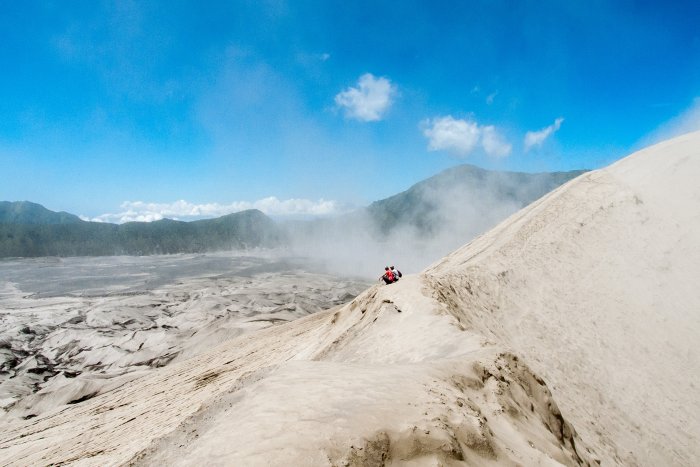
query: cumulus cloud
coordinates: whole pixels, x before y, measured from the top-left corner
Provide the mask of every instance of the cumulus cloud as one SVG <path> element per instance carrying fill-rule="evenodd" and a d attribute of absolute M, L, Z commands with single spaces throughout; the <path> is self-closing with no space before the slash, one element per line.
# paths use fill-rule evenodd
<path fill-rule="evenodd" d="M 359 78 L 357 86 L 348 88 L 335 96 L 335 101 L 339 108 L 343 108 L 347 117 L 363 121 L 376 121 L 380 120 L 391 105 L 393 99 L 396 94 L 396 87 L 391 83 L 389 79 L 382 77 L 377 78 L 370 73 L 366 73 Z"/>
<path fill-rule="evenodd" d="M 196 204 L 181 200 L 171 203 L 150 203 L 139 201 L 126 201 L 120 205 L 120 211 L 116 213 L 108 213 L 92 218 L 81 216 L 82 220 L 89 220 L 97 222 L 121 223 L 128 222 L 150 222 L 168 218 L 178 220 L 192 220 L 217 217 L 249 209 L 258 209 L 267 215 L 276 216 L 325 216 L 338 213 L 343 210 L 336 201 L 322 199 L 315 201 L 304 199 L 293 199 L 281 200 L 272 196 L 251 202 L 241 201 L 225 204 L 214 203 Z"/>
<path fill-rule="evenodd" d="M 463 157 L 468 155 L 480 146 L 488 156 L 503 157 L 511 153 L 512 147 L 498 131 L 494 126 L 480 126 L 477 122 L 463 119 L 456 119 L 450 115 L 426 120 L 422 123 L 424 136 L 428 139 L 428 150 L 433 151 L 444 150 Z"/>
<path fill-rule="evenodd" d="M 481 129 L 482 137 L 482 146 L 487 154 L 494 157 L 504 157 L 510 154 L 513 146 L 510 144 L 499 134 L 494 126 L 486 126 Z"/>
<path fill-rule="evenodd" d="M 542 145 L 545 140 L 552 134 L 558 130 L 565 119 L 561 117 L 557 118 L 553 124 L 542 129 L 538 131 L 528 131 L 524 138 L 524 147 L 526 152 L 533 148 L 533 147 Z"/>
<path fill-rule="evenodd" d="M 451 116 L 446 116 L 429 120 L 424 123 L 425 127 L 423 133 L 429 140 L 428 149 L 432 151 L 445 150 L 464 156 L 473 151 L 479 141 L 480 131 L 478 125 L 474 122 L 459 119 L 455 119 Z"/>

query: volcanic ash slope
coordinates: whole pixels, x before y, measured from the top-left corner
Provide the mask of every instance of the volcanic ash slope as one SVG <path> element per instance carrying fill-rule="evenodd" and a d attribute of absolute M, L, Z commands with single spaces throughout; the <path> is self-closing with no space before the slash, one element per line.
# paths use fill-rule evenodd
<path fill-rule="evenodd" d="M 647 148 L 604 169 L 581 176 L 518 213 L 481 238 L 460 249 L 424 272 L 431 289 L 463 326 L 516 351 L 551 387 L 564 415 L 574 424 L 584 440 L 604 448 L 601 453 L 628 465 L 700 465 L 700 245 L 700 131 Z"/>
<path fill-rule="evenodd" d="M 0 464 L 161 465 L 588 465 L 700 465 L 700 362 L 698 349 L 700 296 L 695 287 L 700 273 L 700 153 L 700 132 L 654 146 L 604 169 L 583 174 L 417 276 L 405 277 L 397 285 L 372 287 L 347 305 L 239 337 L 194 358 L 174 364 L 88 400 L 0 428 Z"/>

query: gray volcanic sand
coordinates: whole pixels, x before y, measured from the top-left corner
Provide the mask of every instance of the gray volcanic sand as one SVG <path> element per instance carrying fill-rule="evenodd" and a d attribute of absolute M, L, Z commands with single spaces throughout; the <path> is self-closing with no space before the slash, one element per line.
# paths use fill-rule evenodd
<path fill-rule="evenodd" d="M 130 257 L 12 259 L 0 261 L 0 406 L 4 409 L 0 418 L 32 418 L 57 405 L 77 403 L 112 389 L 154 368 L 196 355 L 241 334 L 298 318 L 351 300 L 368 285 L 366 279 L 332 277 L 317 265 L 300 258 L 281 258 L 268 252 L 255 256 L 231 253 Z"/>

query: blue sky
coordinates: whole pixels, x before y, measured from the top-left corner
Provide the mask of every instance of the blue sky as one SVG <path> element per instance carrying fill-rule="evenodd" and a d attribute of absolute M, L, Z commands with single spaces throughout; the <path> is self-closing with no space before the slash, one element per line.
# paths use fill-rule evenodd
<path fill-rule="evenodd" d="M 73 2 L 6 2 L 0 20 L 0 200 L 31 200 L 51 208 L 109 221 L 210 216 L 254 206 L 274 215 L 327 213 L 390 196 L 444 169 L 464 162 L 499 170 L 546 171 L 601 167 L 666 134 L 700 127 L 700 5 L 696 2 L 530 2 L 484 1 L 363 2 L 299 1 L 212 2 L 163 1 Z"/>

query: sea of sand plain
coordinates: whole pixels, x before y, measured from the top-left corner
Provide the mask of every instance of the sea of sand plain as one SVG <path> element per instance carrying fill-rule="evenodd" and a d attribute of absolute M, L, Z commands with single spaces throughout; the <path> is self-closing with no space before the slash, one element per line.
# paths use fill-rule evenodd
<path fill-rule="evenodd" d="M 198 354 L 241 334 L 292 320 L 349 301 L 368 285 L 365 279 L 340 277 L 325 270 L 322 265 L 300 258 L 284 257 L 277 252 L 259 251 L 255 253 L 223 253 L 137 257 L 120 256 L 115 257 L 11 259 L 0 261 L 0 394 L 1 418 L 32 418 L 53 407 L 80 402 L 119 386 L 154 369 Z"/>

